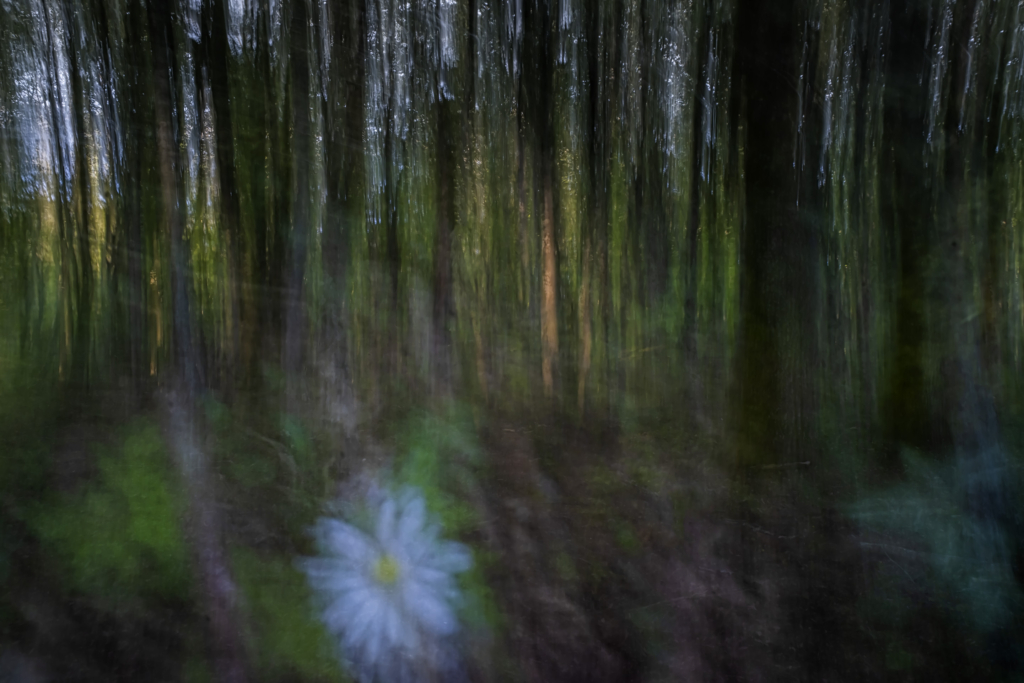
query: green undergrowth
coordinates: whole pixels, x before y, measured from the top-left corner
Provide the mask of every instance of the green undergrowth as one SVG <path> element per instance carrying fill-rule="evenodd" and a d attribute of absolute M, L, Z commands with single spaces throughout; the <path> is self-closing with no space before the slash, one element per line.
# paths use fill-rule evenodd
<path fill-rule="evenodd" d="M 249 650 L 261 680 L 296 680 L 343 683 L 349 680 L 343 672 L 327 632 L 314 617 L 310 593 L 302 573 L 286 558 L 258 553 L 250 549 L 239 547 L 232 552 L 232 565 L 243 596 L 243 606 L 249 625 Z"/>
<path fill-rule="evenodd" d="M 123 604 L 153 601 L 183 601 L 188 598 L 190 586 L 188 554 L 182 528 L 183 496 L 157 428 L 141 419 L 128 426 L 118 446 L 109 449 L 96 446 L 98 474 L 78 491 L 61 495 L 39 507 L 34 523 L 45 556 L 53 558 L 56 571 L 70 589 L 105 601 Z"/>
<path fill-rule="evenodd" d="M 480 511 L 470 501 L 480 498 L 480 478 L 485 460 L 471 412 L 467 407 L 454 404 L 435 412 L 422 412 L 407 418 L 396 439 L 397 451 L 393 479 L 395 485 L 416 487 L 423 495 L 428 509 L 441 523 L 446 535 L 470 542 L 479 531 L 481 522 Z M 495 597 L 486 582 L 487 570 L 493 560 L 488 553 L 474 547 L 474 567 L 459 577 L 463 593 L 462 616 L 470 631 L 479 634 L 500 628 L 500 614 Z"/>

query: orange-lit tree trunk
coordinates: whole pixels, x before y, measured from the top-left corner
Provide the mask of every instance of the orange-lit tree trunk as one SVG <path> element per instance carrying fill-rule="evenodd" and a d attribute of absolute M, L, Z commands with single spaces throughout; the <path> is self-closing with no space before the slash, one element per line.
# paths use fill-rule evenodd
<path fill-rule="evenodd" d="M 558 268 L 555 181 L 554 58 L 554 38 L 555 24 L 550 8 L 544 3 L 523 3 L 524 45 L 522 64 L 522 99 L 519 105 L 524 108 L 524 119 L 532 134 L 530 141 L 535 147 L 535 204 L 540 209 L 540 301 L 541 371 L 544 395 L 548 397 L 554 396 L 556 389 L 559 342 L 557 298 L 558 294 Z"/>
<path fill-rule="evenodd" d="M 554 392 L 554 374 L 558 353 L 557 283 L 557 266 L 554 219 L 553 179 L 551 170 L 545 169 L 543 194 L 544 193 L 541 243 L 542 253 L 542 297 L 541 302 L 542 378 L 545 395 L 552 396 Z"/>

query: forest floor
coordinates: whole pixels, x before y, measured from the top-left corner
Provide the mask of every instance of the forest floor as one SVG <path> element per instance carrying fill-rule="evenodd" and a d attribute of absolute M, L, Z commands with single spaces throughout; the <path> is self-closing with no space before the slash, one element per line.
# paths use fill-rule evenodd
<path fill-rule="evenodd" d="M 473 547 L 497 611 L 487 632 L 468 634 L 468 678 L 478 681 L 735 681 L 956 680 L 969 669 L 979 681 L 1000 678 L 985 662 L 984 652 L 948 619 L 930 592 L 918 584 L 920 549 L 859 529 L 845 513 L 839 485 L 810 461 L 786 467 L 739 470 L 728 463 L 729 434 L 705 432 L 690 437 L 518 414 L 476 410 L 472 422 L 480 452 L 471 483 L 460 490 L 475 519 L 457 535 Z M 105 478 L 125 428 L 137 418 L 116 395 L 77 412 L 75 420 L 56 420 L 42 440 L 49 473 L 38 502 L 7 491 L 8 545 L 18 550 L 8 569 L 14 591 L 5 605 L 0 653 L 0 681 L 204 680 L 203 610 L 193 591 L 162 593 L 132 573 L 101 590 L 75 579 L 75 567 L 56 559 L 31 514 L 42 506 L 67 506 L 81 534 L 95 533 L 89 505 L 130 494 Z M 316 649 L 293 557 L 309 551 L 305 530 L 330 496 L 393 457 L 400 444 L 368 440 L 339 450 L 287 426 L 276 429 L 216 406 L 206 411 L 210 453 L 224 525 L 223 537 L 235 561 L 256 681 L 341 680 L 331 658 Z M 99 555 L 136 552 L 146 557 L 138 571 L 160 573 L 163 561 L 143 539 L 98 537 Z M 142 497 L 163 495 L 157 489 L 135 492 Z M 101 523 L 117 525 L 131 521 L 104 517 Z"/>

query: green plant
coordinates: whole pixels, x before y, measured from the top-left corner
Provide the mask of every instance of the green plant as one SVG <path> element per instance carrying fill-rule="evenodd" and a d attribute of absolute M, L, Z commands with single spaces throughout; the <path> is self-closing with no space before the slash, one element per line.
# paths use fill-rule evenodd
<path fill-rule="evenodd" d="M 41 509 L 34 521 L 45 553 L 57 559 L 60 570 L 72 589 L 95 596 L 123 600 L 131 597 L 167 599 L 182 599 L 189 590 L 188 555 L 181 527 L 182 495 L 156 427 L 141 421 L 129 426 L 120 449 L 98 455 L 98 476 L 77 494 L 67 496 Z"/>

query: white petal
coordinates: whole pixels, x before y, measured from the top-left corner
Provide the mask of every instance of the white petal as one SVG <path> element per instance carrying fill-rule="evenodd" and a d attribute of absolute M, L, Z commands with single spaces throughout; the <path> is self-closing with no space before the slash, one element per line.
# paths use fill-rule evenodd
<path fill-rule="evenodd" d="M 367 631 L 365 644 L 363 650 L 366 662 L 370 664 L 380 661 L 382 650 L 387 646 L 386 637 L 386 622 L 389 610 L 394 608 L 380 603 L 378 611 L 375 616 L 373 627 Z"/>
<path fill-rule="evenodd" d="M 459 627 L 453 611 L 444 600 L 433 591 L 410 581 L 405 592 L 405 603 L 407 608 L 426 629 L 438 635 L 447 635 L 455 632 Z"/>
<path fill-rule="evenodd" d="M 422 587 L 435 591 L 439 590 L 443 590 L 454 583 L 450 573 L 427 566 L 421 564 L 412 568 L 408 573 L 410 581 L 414 581 Z"/>
<path fill-rule="evenodd" d="M 322 589 L 336 595 L 346 594 L 350 592 L 362 592 L 368 590 L 372 587 L 372 581 L 361 572 L 350 572 L 343 573 L 338 573 L 326 581 Z"/>
<path fill-rule="evenodd" d="M 355 591 L 342 595 L 332 602 L 328 608 L 323 611 L 322 617 L 325 624 L 332 633 L 344 633 L 350 631 L 354 623 L 353 616 L 362 609 L 367 599 L 366 593 L 361 591 Z"/>
<path fill-rule="evenodd" d="M 306 575 L 311 585 L 317 588 L 327 585 L 340 574 L 344 576 L 348 571 L 347 564 L 334 558 L 303 558 L 296 562 L 296 566 Z"/>
<path fill-rule="evenodd" d="M 401 649 L 405 645 L 404 641 L 402 625 L 402 615 L 396 605 L 392 604 L 388 606 L 384 618 L 384 632 L 386 633 L 389 649 L 397 648 Z"/>
<path fill-rule="evenodd" d="M 452 573 L 460 573 L 469 570 L 473 565 L 473 560 L 471 551 L 465 545 L 455 542 L 443 542 L 440 547 L 438 552 L 430 563 L 433 567 Z"/>
<path fill-rule="evenodd" d="M 367 640 L 372 637 L 374 632 L 379 630 L 380 618 L 384 604 L 379 595 L 374 595 L 379 591 L 369 590 L 364 595 L 364 601 L 360 607 L 351 614 L 350 625 L 346 631 L 344 641 L 346 647 L 355 651 L 362 651 Z"/>
<path fill-rule="evenodd" d="M 379 542 L 386 547 L 390 544 L 393 538 L 395 526 L 396 506 L 395 500 L 391 497 L 387 497 L 381 506 L 378 515 L 376 530 L 376 535 Z"/>
<path fill-rule="evenodd" d="M 404 545 L 414 542 L 424 525 L 426 520 L 426 516 L 425 503 L 422 497 L 416 496 L 409 501 L 405 506 L 399 524 L 397 538 L 398 542 Z"/>
<path fill-rule="evenodd" d="M 410 559 L 410 562 L 419 563 L 432 556 L 437 552 L 438 547 L 437 532 L 438 528 L 434 525 L 427 525 L 422 528 L 420 533 L 411 538 L 403 544 L 403 550 Z"/>
<path fill-rule="evenodd" d="M 357 561 L 375 551 L 373 542 L 366 534 L 352 526 L 336 520 L 327 518 L 321 518 L 315 528 L 315 533 L 324 550 L 341 557 Z"/>

